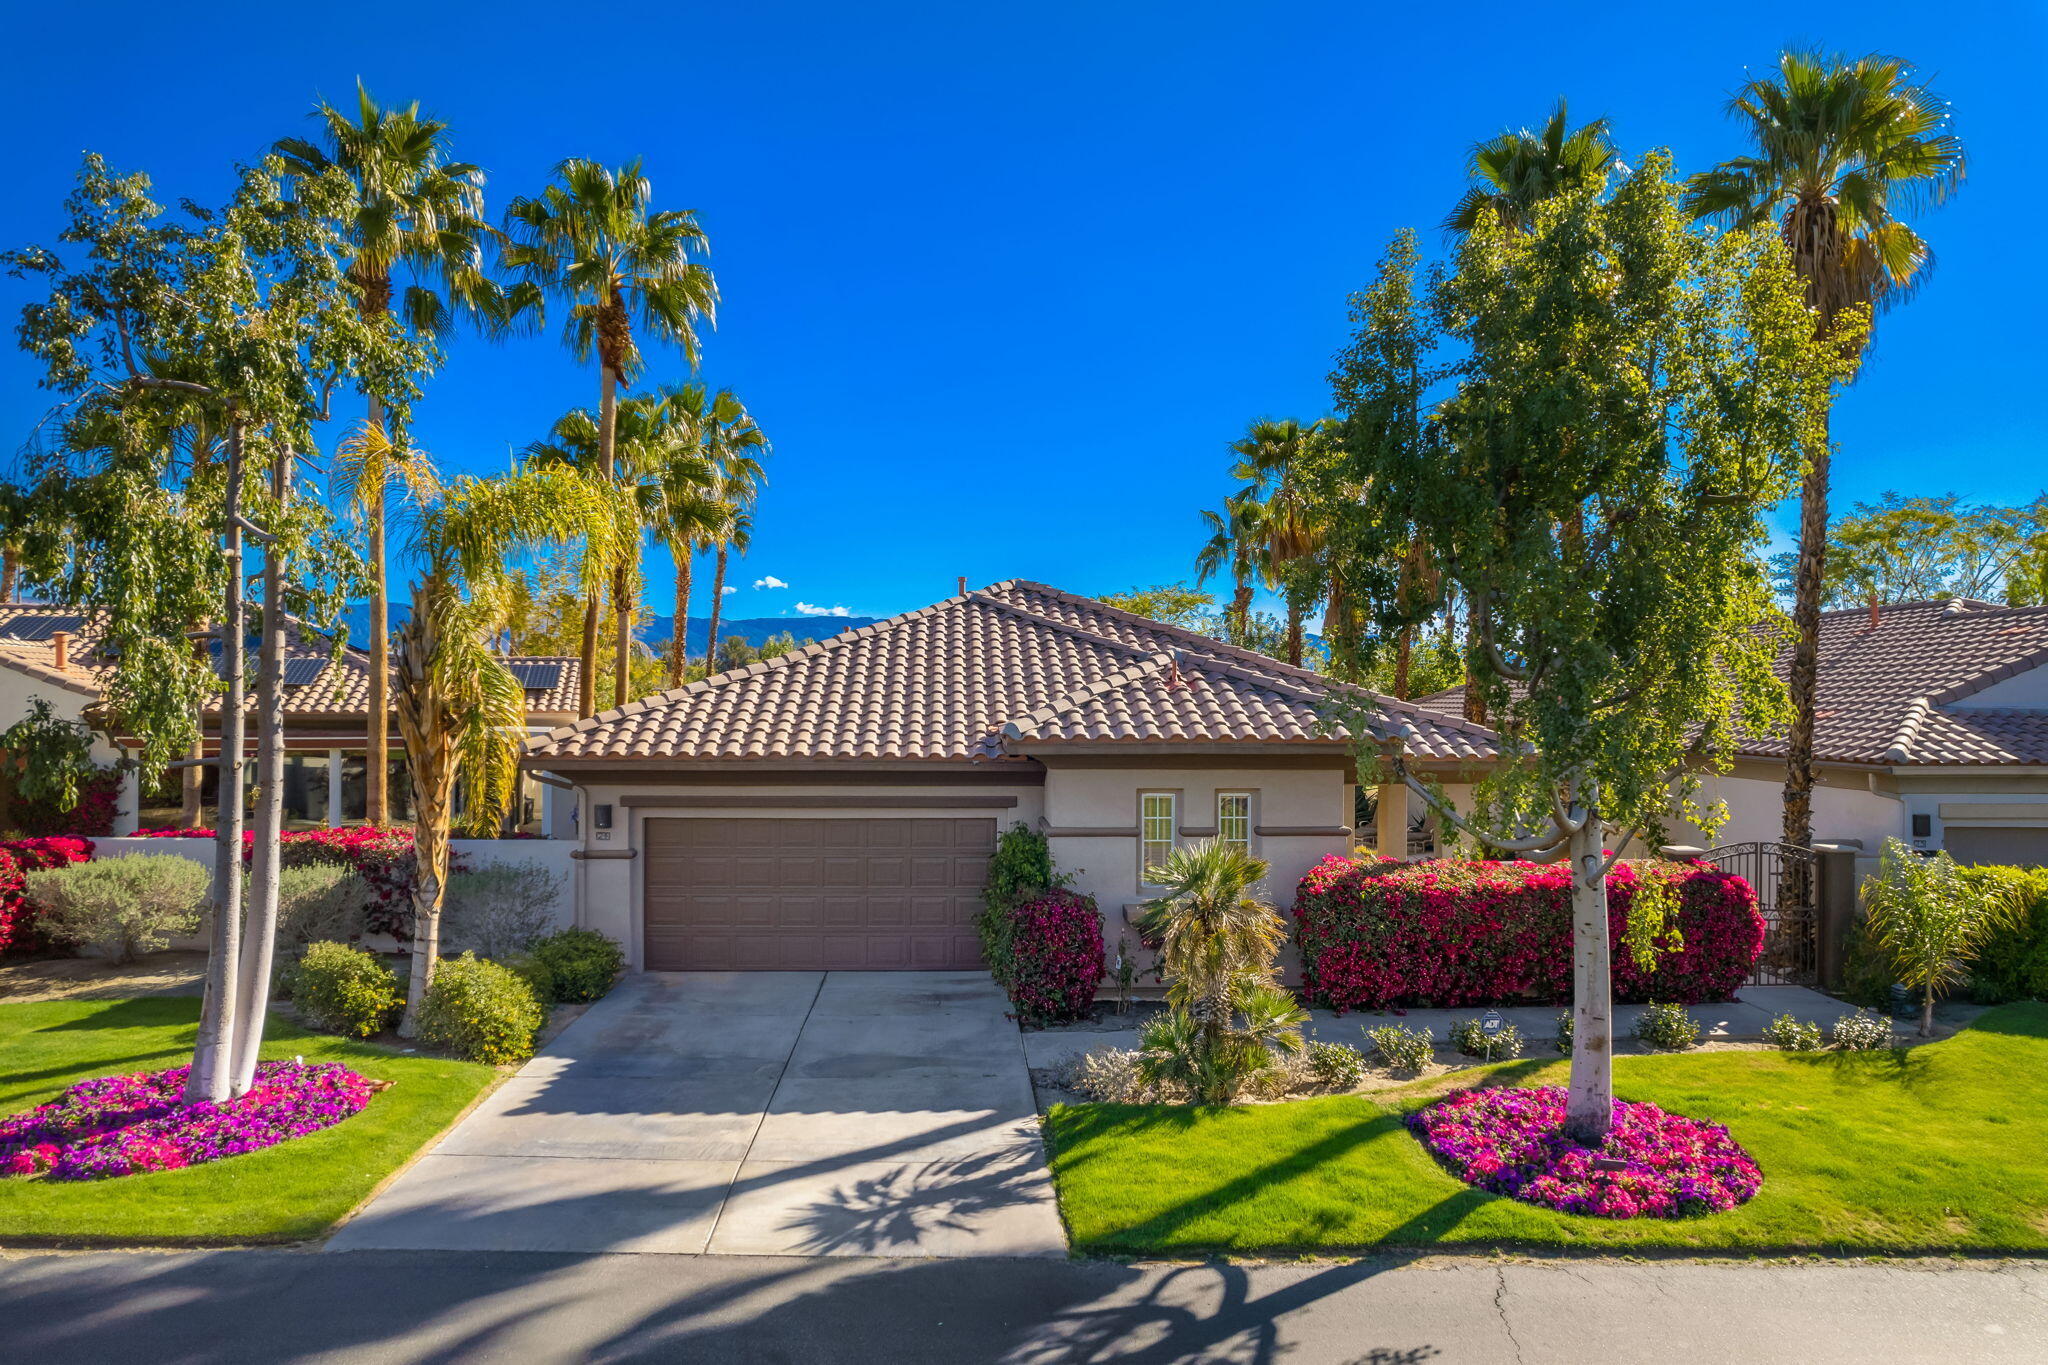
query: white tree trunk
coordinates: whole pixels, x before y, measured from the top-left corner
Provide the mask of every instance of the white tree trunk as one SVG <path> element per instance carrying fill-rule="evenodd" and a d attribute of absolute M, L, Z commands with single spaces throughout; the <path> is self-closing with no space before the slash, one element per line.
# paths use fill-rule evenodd
<path fill-rule="evenodd" d="M 1578 1141 L 1592 1146 L 1605 1138 L 1612 1124 L 1612 987 L 1609 922 L 1602 831 L 1593 800 L 1574 815 L 1584 815 L 1585 825 L 1571 836 L 1568 847 L 1572 881 L 1574 980 L 1574 1023 L 1565 1133 Z"/>

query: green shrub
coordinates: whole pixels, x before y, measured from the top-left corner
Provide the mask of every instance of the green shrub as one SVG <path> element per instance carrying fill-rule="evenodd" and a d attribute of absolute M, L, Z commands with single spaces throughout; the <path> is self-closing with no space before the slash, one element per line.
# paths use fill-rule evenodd
<path fill-rule="evenodd" d="M 466 953 L 438 963 L 415 1022 L 419 1039 L 473 1061 L 496 1064 L 520 1062 L 532 1057 L 535 1036 L 546 1021 L 546 1012 L 527 983 L 507 967 Z"/>
<path fill-rule="evenodd" d="M 1560 1011 L 1556 1018 L 1556 1033 L 1553 1043 L 1558 1052 L 1565 1055 L 1572 1054 L 1574 1046 L 1575 1016 L 1572 1010 Z"/>
<path fill-rule="evenodd" d="M 521 952 L 502 959 L 502 964 L 527 983 L 538 1001 L 545 1006 L 562 1002 L 557 990 L 554 973 L 547 963 L 530 952 Z"/>
<path fill-rule="evenodd" d="M 118 962 L 131 962 L 138 954 L 163 948 L 169 937 L 196 933 L 211 887 L 211 873 L 204 865 L 182 856 L 134 854 L 33 871 L 26 876 L 27 895 L 41 909 L 40 928 L 54 939 L 108 950 Z"/>
<path fill-rule="evenodd" d="M 319 942 L 339 943 L 354 941 L 367 931 L 366 903 L 370 895 L 367 884 L 348 867 L 333 863 L 287 866 L 280 868 L 278 912 L 275 937 L 276 956 L 283 969 L 300 959 L 311 944 Z"/>
<path fill-rule="evenodd" d="M 1687 1050 L 1697 1045 L 1702 1032 L 1700 1024 L 1688 1013 L 1684 1006 L 1673 1003 L 1654 1003 L 1646 1006 L 1634 1029 L 1634 1036 L 1647 1045 L 1662 1050 Z"/>
<path fill-rule="evenodd" d="M 609 992 L 624 968 L 625 954 L 619 944 L 602 934 L 588 929 L 570 928 L 537 940 L 530 947 L 531 956 L 546 966 L 551 976 L 553 997 L 564 1004 L 596 1001 Z"/>
<path fill-rule="evenodd" d="M 1336 1090 L 1348 1090 L 1359 1084 L 1365 1075 L 1366 1059 L 1359 1049 L 1348 1044 L 1311 1041 L 1306 1044 L 1303 1069 L 1312 1082 L 1321 1087 Z"/>
<path fill-rule="evenodd" d="M 1883 1050 L 1895 1046 L 1896 1038 L 1891 1020 L 1886 1017 L 1861 1010 L 1840 1017 L 1832 1028 L 1833 1046 L 1842 1051 L 1854 1052 Z"/>
<path fill-rule="evenodd" d="M 1862 895 L 1872 937 L 1898 978 L 1921 1002 L 1920 1035 L 1933 1033 L 1935 1001 L 1953 987 L 1970 979 L 1972 965 L 1984 947 L 2000 937 L 2021 932 L 2030 921 L 2011 884 L 1967 876 L 1945 851 L 1926 857 L 1899 839 L 1886 839 L 1877 875 L 1864 880 Z"/>
<path fill-rule="evenodd" d="M 1479 1017 L 1456 1021 L 1448 1031 L 1448 1040 L 1460 1054 L 1489 1061 L 1515 1058 L 1521 1055 L 1524 1043 L 1515 1024 L 1504 1022 L 1499 1032 L 1489 1037 L 1485 1032 Z"/>
<path fill-rule="evenodd" d="M 1418 1072 L 1434 1059 L 1434 1035 L 1428 1027 L 1417 1029 L 1397 1024 L 1364 1030 L 1381 1064 L 1392 1071 Z"/>
<path fill-rule="evenodd" d="M 1821 1050 L 1824 1045 L 1824 1034 L 1819 1025 L 1803 1021 L 1788 1013 L 1783 1013 L 1766 1026 L 1762 1034 L 1764 1040 L 1783 1050 L 1793 1052 L 1811 1052 Z"/>
<path fill-rule="evenodd" d="M 1967 883 L 2008 896 L 2017 906 L 2017 913 L 1993 932 L 1980 947 L 1971 966 L 1970 992 L 1977 1003 L 1994 1004 L 2025 999 L 2048 1000 L 2048 868 L 1986 866 L 1961 869 Z"/>
<path fill-rule="evenodd" d="M 503 961 L 533 944 L 554 921 L 564 878 L 541 862 L 529 860 L 517 863 L 495 863 L 451 874 L 447 886 L 442 936 L 450 951 L 472 950 L 484 957 Z"/>
<path fill-rule="evenodd" d="M 301 1014 L 317 1029 L 354 1037 L 368 1037 L 381 1029 L 403 1009 L 404 997 L 397 977 L 372 953 L 333 941 L 309 944 L 289 974 L 289 994 Z"/>

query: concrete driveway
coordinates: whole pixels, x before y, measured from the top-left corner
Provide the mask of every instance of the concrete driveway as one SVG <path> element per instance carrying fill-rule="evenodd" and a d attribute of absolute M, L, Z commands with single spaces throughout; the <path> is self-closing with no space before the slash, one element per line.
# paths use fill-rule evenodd
<path fill-rule="evenodd" d="M 389 1249 L 910 1256 L 1063 1256 L 1067 1250 L 1041 1145 L 1022 1041 L 1001 993 L 984 973 L 803 973 L 642 973 L 623 981 L 329 1239 L 329 1250 Z"/>

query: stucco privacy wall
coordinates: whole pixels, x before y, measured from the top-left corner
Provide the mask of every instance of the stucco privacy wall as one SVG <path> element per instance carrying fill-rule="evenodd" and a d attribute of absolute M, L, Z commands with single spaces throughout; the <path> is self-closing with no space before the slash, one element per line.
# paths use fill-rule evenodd
<path fill-rule="evenodd" d="M 1903 837 L 1907 830 L 1906 807 L 1887 773 L 1818 768 L 1813 796 L 1813 832 L 1819 842 L 1860 842 L 1864 850 L 1874 855 L 1886 837 Z M 1784 769 L 1778 765 L 1741 762 L 1727 775 L 1705 777 L 1695 801 L 1705 806 L 1721 800 L 1727 804 L 1727 821 L 1710 837 L 1682 817 L 1675 806 L 1669 832 L 1671 842 L 1699 846 L 1778 841 L 1782 838 Z"/>
<path fill-rule="evenodd" d="M 558 892 L 554 907 L 554 928 L 565 928 L 574 923 L 574 844 L 566 840 L 480 840 L 452 839 L 450 852 L 474 869 L 495 863 L 539 862 L 557 874 Z M 217 846 L 212 839 L 111 837 L 93 839 L 96 858 L 141 854 L 181 856 L 213 868 Z M 198 949 L 207 947 L 204 937 L 172 940 L 172 947 Z M 367 941 L 374 948 L 394 948 L 397 944 L 380 936 Z"/>
<path fill-rule="evenodd" d="M 737 782 L 729 786 L 696 782 L 681 786 L 594 781 L 582 787 L 582 857 L 576 860 L 575 887 L 583 926 L 602 932 L 626 945 L 630 966 L 637 971 L 645 966 L 642 915 L 647 820 L 665 818 L 956 818 L 982 816 L 994 819 L 999 831 L 1021 821 L 1037 827 L 1044 814 L 1044 788 L 1034 784 L 965 783 L 775 784 Z M 963 808 L 953 800 L 964 796 L 1008 800 L 1011 804 Z M 612 807 L 612 829 L 595 829 L 594 810 L 603 804 Z M 687 799 L 688 807 L 635 803 Z"/>

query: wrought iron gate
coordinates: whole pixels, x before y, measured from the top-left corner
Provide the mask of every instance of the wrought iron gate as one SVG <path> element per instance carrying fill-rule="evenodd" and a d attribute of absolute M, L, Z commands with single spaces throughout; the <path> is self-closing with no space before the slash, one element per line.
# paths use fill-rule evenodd
<path fill-rule="evenodd" d="M 1704 859 L 1748 881 L 1755 890 L 1766 928 L 1764 947 L 1747 983 L 1754 985 L 1812 985 L 1817 979 L 1818 902 L 1815 857 L 1811 850 L 1776 842 L 1754 842 L 1728 845 L 1708 851 Z"/>

